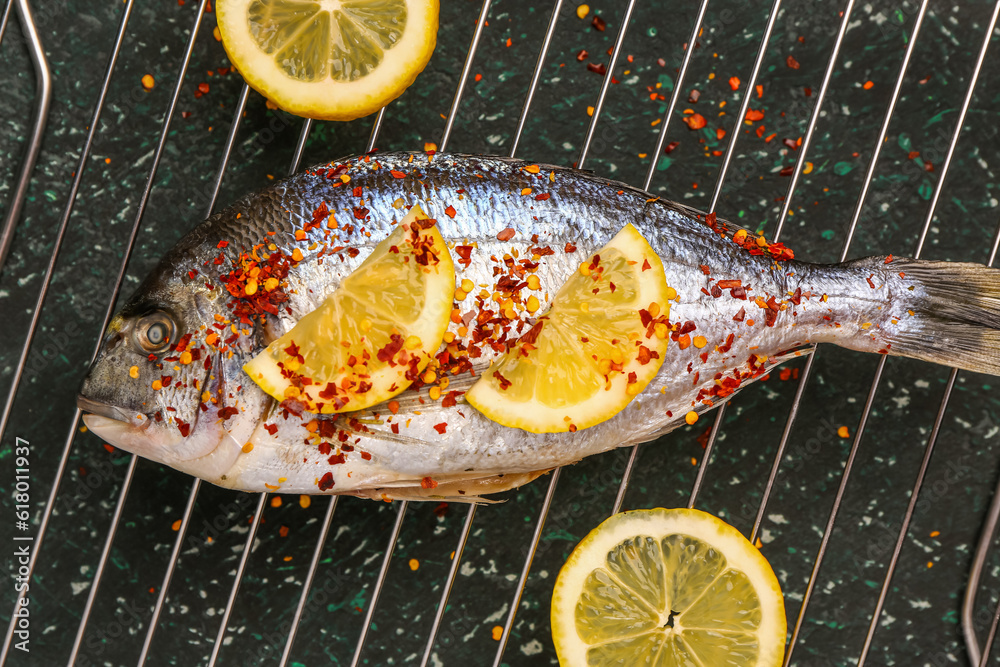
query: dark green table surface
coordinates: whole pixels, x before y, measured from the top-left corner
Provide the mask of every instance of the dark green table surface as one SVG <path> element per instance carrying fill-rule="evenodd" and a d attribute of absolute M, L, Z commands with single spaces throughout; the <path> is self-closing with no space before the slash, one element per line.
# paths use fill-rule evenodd
<path fill-rule="evenodd" d="M 14 651 L 10 665 L 65 665 L 131 457 L 79 432 L 74 439 L 65 475 L 54 475 L 73 416 L 75 392 L 93 350 L 197 9 L 194 0 L 137 0 L 29 362 L 0 452 L 0 550 L 13 550 L 13 438 L 30 440 L 34 529 L 55 482 L 60 487 L 30 592 L 31 654 Z M 680 143 L 670 154 L 653 155 L 661 117 L 673 88 L 698 2 L 639 0 L 586 166 L 600 174 L 641 185 L 651 160 L 657 160 L 653 193 L 707 208 L 742 97 L 727 81 L 748 79 L 771 3 L 713 0 L 666 141 Z M 869 665 L 941 665 L 967 662 L 958 616 L 968 570 L 1000 461 L 1000 398 L 995 377 L 960 372 L 872 646 Z M 912 361 L 889 359 L 795 653 L 797 666 L 856 664 L 950 370 Z M 6 397 L 124 4 L 114 1 L 54 0 L 34 3 L 54 79 L 54 99 L 42 151 L 0 289 L 0 396 Z M 992 10 L 989 1 L 931 2 L 849 257 L 914 251 Z M 855 6 L 808 157 L 812 166 L 796 190 L 782 238 L 800 258 L 832 263 L 840 253 L 914 19 L 917 3 L 876 0 Z M 819 351 L 762 524 L 762 549 L 783 584 L 790 626 L 796 618 L 848 451 L 861 416 L 878 358 L 825 347 Z M 790 179 L 781 173 L 799 154 L 781 142 L 803 136 L 837 32 L 844 3 L 827 0 L 784 1 L 751 106 L 766 116 L 753 126 L 743 125 L 718 214 L 772 234 Z M 127 274 L 126 295 L 172 243 L 203 218 L 243 80 L 231 72 L 209 13 L 202 24 Z M 191 477 L 140 460 L 87 627 L 78 665 L 135 665 L 191 485 Z M 548 482 L 547 476 L 478 511 L 431 664 L 490 665 L 497 645 L 492 628 L 503 625 Z M 207 664 L 257 497 L 203 486 L 147 662 L 153 666 Z M 288 497 L 267 507 L 220 653 L 222 665 L 271 665 L 280 654 L 329 500 Z M 293 665 L 347 664 L 351 659 L 399 504 L 340 499 L 313 588 L 326 596 L 311 602 L 299 628 Z M 362 663 L 418 665 L 466 513 L 464 506 L 410 505 L 373 619 Z M 994 36 L 923 253 L 928 258 L 986 262 L 998 222 L 1000 46 Z M 448 148 L 469 153 L 507 153 L 552 6 L 549 2 L 495 0 Z M 571 165 L 578 157 L 602 79 L 575 56 L 586 48 L 590 62 L 603 62 L 621 24 L 624 1 L 592 0 L 590 9 L 608 21 L 603 33 L 576 16 L 577 2 L 565 2 L 518 155 L 533 160 Z M 614 451 L 563 470 L 503 662 L 513 666 L 555 663 L 547 616 L 553 579 L 574 544 L 610 512 L 629 451 Z M 798 381 L 775 373 L 733 399 L 696 504 L 749 534 Z M 418 149 L 440 139 L 481 5 L 473 0 L 443 0 L 437 50 L 426 72 L 386 113 L 379 149 Z M 222 204 L 287 172 L 302 121 L 266 109 L 263 98 L 252 92 L 218 199 Z M 625 507 L 685 506 L 702 456 L 709 418 L 641 448 Z M 0 217 L 7 210 L 30 125 L 35 80 L 14 18 L 0 47 Z M 363 151 L 373 117 L 346 123 L 316 123 L 306 146 L 303 165 Z M 978 609 L 991 611 L 1000 567 L 1000 549 L 990 555 Z M 6 628 L 15 594 L 11 579 L 0 594 L 0 620 Z M 687 107 L 707 118 L 706 129 L 693 132 L 680 120 Z M 151 92 L 141 89 L 145 73 L 156 78 Z M 692 87 L 702 92 L 696 105 L 685 101 Z"/>

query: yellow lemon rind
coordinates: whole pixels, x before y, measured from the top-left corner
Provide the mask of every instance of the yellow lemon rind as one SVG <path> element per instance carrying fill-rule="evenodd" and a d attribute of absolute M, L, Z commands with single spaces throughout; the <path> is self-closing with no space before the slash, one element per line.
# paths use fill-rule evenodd
<path fill-rule="evenodd" d="M 534 433 L 566 432 L 588 428 L 610 419 L 626 408 L 656 376 L 665 359 L 668 342 L 653 335 L 647 338 L 640 319 L 639 310 L 654 302 L 660 305 L 663 313 L 669 312 L 665 271 L 662 261 L 634 226 L 629 223 L 605 246 L 595 254 L 600 254 L 610 247 L 635 262 L 635 276 L 640 287 L 640 295 L 635 305 L 635 332 L 640 334 L 638 342 L 659 355 L 643 365 L 633 356 L 623 365 L 623 369 L 594 394 L 574 404 L 554 408 L 535 400 L 518 400 L 500 388 L 500 380 L 492 375 L 511 354 L 517 355 L 516 348 L 484 372 L 482 378 L 465 394 L 466 401 L 490 419 L 505 426 L 522 429 Z M 560 299 L 568 287 L 564 284 L 553 300 L 549 312 L 560 307 Z M 629 390 L 628 375 L 633 371 L 637 379 Z M 550 323 L 544 324 L 540 338 L 548 335 L 545 327 Z M 649 263 L 649 268 L 642 270 L 644 260 Z"/>
<path fill-rule="evenodd" d="M 725 557 L 728 568 L 741 571 L 752 583 L 761 605 L 762 618 L 757 633 L 760 649 L 758 660 L 752 667 L 777 667 L 782 664 L 787 629 L 783 598 L 779 582 L 767 560 L 739 531 L 712 515 L 698 510 L 685 508 L 671 509 L 656 508 L 623 512 L 610 517 L 587 535 L 575 548 L 561 569 L 554 587 L 551 604 L 551 625 L 554 644 L 561 665 L 577 667 L 587 665 L 587 645 L 577 633 L 575 609 L 588 575 L 599 567 L 606 568 L 606 556 L 615 547 L 631 537 L 648 536 L 660 541 L 668 535 L 680 534 L 693 537 L 710 545 Z"/>
<path fill-rule="evenodd" d="M 404 376 L 410 370 L 423 371 L 440 346 L 449 323 L 455 279 L 454 263 L 439 229 L 435 225 L 420 232 L 431 237 L 439 262 L 426 272 L 424 307 L 419 316 L 407 324 L 397 323 L 391 328 L 405 340 L 412 335 L 420 339 L 420 346 L 407 351 L 419 358 L 415 366 L 387 365 L 372 370 L 364 380 L 372 385 L 364 394 L 354 393 L 340 409 L 330 400 L 319 395 L 329 381 L 337 384 L 349 374 L 345 373 L 332 377 L 318 378 L 309 376 L 317 383 L 303 388 L 300 398 L 309 411 L 327 414 L 360 410 L 379 404 L 399 394 L 413 383 Z M 370 256 L 350 275 L 343 280 L 340 287 L 317 310 L 303 318 L 290 330 L 258 354 L 243 367 L 248 376 L 268 394 L 280 401 L 286 398 L 285 392 L 292 384 L 283 375 L 279 362 L 287 362 L 287 355 L 283 351 L 293 342 L 305 335 L 299 325 L 305 319 L 318 311 L 335 309 L 339 291 L 343 289 L 373 261 L 384 260 L 389 255 L 387 248 L 400 244 L 406 225 L 413 221 L 426 218 L 419 206 L 414 206 L 396 229 L 374 249 Z M 329 341 L 330 346 L 340 341 Z"/>
<path fill-rule="evenodd" d="M 266 54 L 255 43 L 248 29 L 248 10 L 253 0 L 224 0 L 217 3 L 216 14 L 224 48 L 230 60 L 249 86 L 289 113 L 318 120 L 349 121 L 375 113 L 404 92 L 426 66 L 435 48 L 439 11 L 439 0 L 424 0 L 408 3 L 406 25 L 398 42 L 384 52 L 384 58 L 374 71 L 359 79 L 348 82 L 333 81 L 307 82 L 294 80 L 278 67 L 272 54 Z"/>

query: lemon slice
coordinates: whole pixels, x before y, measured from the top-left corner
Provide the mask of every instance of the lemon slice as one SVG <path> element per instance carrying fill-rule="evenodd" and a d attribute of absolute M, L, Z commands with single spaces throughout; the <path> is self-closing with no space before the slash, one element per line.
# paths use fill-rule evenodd
<path fill-rule="evenodd" d="M 433 220 L 428 220 L 419 207 L 415 205 L 391 234 L 376 246 L 371 255 L 315 310 L 302 317 L 291 330 L 273 342 L 243 367 L 246 372 L 263 390 L 280 401 L 296 401 L 304 410 L 325 414 L 362 409 L 380 403 L 402 392 L 417 378 L 441 344 L 449 320 L 455 281 L 454 266 L 446 245 Z"/>
<path fill-rule="evenodd" d="M 737 530 L 711 515 L 692 509 L 652 509 L 626 512 L 612 516 L 591 532 L 574 550 L 557 577 L 552 599 L 551 624 L 556 651 L 562 665 L 580 666 L 617 665 L 763 667 L 781 665 L 786 635 L 786 620 L 780 586 L 767 560 Z"/>
<path fill-rule="evenodd" d="M 439 8 L 438 0 L 219 0 L 216 9 L 218 24 L 224 46 L 231 61 L 250 85 L 280 107 L 294 114 L 324 120 L 350 120 L 373 113 L 400 95 L 426 66 L 435 47 Z"/>
<path fill-rule="evenodd" d="M 627 225 L 609 243 L 579 267 L 555 296 L 549 309 L 494 366 L 490 367 L 466 395 L 466 400 L 493 421 L 537 433 L 573 431 L 595 425 L 617 414 L 653 379 L 663 362 L 667 346 L 668 288 L 661 260 L 633 225 Z"/>

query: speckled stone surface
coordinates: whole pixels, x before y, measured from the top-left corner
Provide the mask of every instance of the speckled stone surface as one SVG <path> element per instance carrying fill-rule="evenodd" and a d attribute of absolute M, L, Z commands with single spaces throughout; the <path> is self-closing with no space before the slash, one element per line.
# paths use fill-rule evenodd
<path fill-rule="evenodd" d="M 31 653 L 13 652 L 9 665 L 66 664 L 131 457 L 76 432 L 63 477 L 54 478 L 73 415 L 75 391 L 89 360 L 150 169 L 164 116 L 198 9 L 194 0 L 139 1 L 135 5 L 29 363 L 0 452 L 0 548 L 12 551 L 14 436 L 31 442 L 32 535 L 54 482 L 60 488 L 30 591 Z M 657 165 L 651 189 L 661 196 L 707 208 L 744 91 L 730 88 L 730 76 L 747 81 L 771 3 L 713 0 L 666 140 L 680 144 L 669 154 L 652 155 L 660 125 L 698 6 L 695 1 L 638 1 L 585 167 L 640 186 L 652 159 Z M 867 660 L 871 665 L 948 665 L 968 662 L 958 620 L 969 564 L 999 468 L 1000 400 L 996 377 L 959 373 Z M 796 645 L 793 664 L 807 666 L 856 664 L 949 373 L 948 369 L 892 358 L 885 367 L 830 545 Z M 991 2 L 931 2 L 849 257 L 913 253 L 992 11 Z M 781 239 L 801 258 L 828 263 L 838 260 L 916 14 L 917 4 L 880 1 L 856 5 Z M 6 398 L 124 5 L 120 2 L 36 1 L 56 90 L 45 141 L 9 261 L 0 280 L 0 395 Z M 850 445 L 859 423 L 878 358 L 824 347 L 816 358 L 762 524 L 762 550 L 782 581 L 791 629 L 797 616 Z M 846 3 L 823 0 L 786 0 L 774 29 L 752 105 L 764 119 L 743 125 L 718 214 L 772 235 L 798 149 L 782 142 L 804 136 Z M 124 292 L 130 292 L 159 255 L 205 215 L 241 84 L 213 35 L 214 14 L 204 16 L 129 266 Z M 83 637 L 78 665 L 136 664 L 191 487 L 191 477 L 140 460 Z M 492 632 L 505 621 L 548 482 L 547 476 L 478 511 L 430 664 L 491 665 L 497 646 Z M 147 665 L 207 665 L 257 498 L 205 486 L 200 490 Z M 272 665 L 280 656 L 330 499 L 286 497 L 267 506 L 232 612 L 218 665 Z M 399 505 L 340 498 L 290 659 L 293 665 L 350 664 Z M 363 665 L 419 664 L 467 508 L 422 503 L 408 508 L 362 655 Z M 495 0 L 459 111 L 449 150 L 507 154 L 553 4 L 523 0 Z M 986 262 L 998 224 L 1000 45 L 994 36 L 923 253 L 926 258 Z M 589 10 L 608 21 L 603 33 L 576 16 L 577 1 L 564 4 L 518 156 L 570 165 L 579 155 L 602 79 L 585 64 L 604 62 L 623 18 L 621 0 L 592 0 Z M 610 512 L 629 452 L 614 451 L 563 470 L 503 660 L 508 665 L 555 664 L 547 617 L 556 573 L 575 544 Z M 749 534 L 798 382 L 799 363 L 745 390 L 731 402 L 697 504 Z M 377 146 L 384 149 L 421 149 L 425 141 L 439 142 L 480 8 L 474 0 L 444 0 L 437 51 L 416 84 L 388 108 Z M 302 121 L 266 109 L 263 98 L 252 92 L 218 196 L 222 204 L 288 170 Z M 684 506 L 690 495 L 710 419 L 641 448 L 625 507 Z M 14 19 L 0 48 L 0 217 L 7 209 L 30 125 L 35 81 Z M 317 123 L 308 140 L 303 165 L 363 151 L 373 118 L 346 123 Z M 987 562 L 976 629 L 984 637 L 1000 574 L 1000 548 Z M 8 579 L 0 597 L 0 619 L 6 628 L 15 594 Z M 687 108 L 704 115 L 708 127 L 692 132 L 680 119 Z M 141 89 L 145 73 L 157 81 L 151 92 Z"/>

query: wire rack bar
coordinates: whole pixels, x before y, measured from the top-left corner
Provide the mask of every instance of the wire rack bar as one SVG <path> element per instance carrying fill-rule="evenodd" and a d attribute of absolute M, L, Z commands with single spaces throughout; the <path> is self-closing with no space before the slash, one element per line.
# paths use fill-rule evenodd
<path fill-rule="evenodd" d="M 661 121 L 661 127 L 658 133 L 656 145 L 652 153 L 642 189 L 648 191 L 651 185 L 656 169 L 659 157 L 665 142 L 670 122 L 674 117 L 674 112 L 683 89 L 683 83 L 686 78 L 688 68 L 695 52 L 704 19 L 708 6 L 708 1 L 704 0 L 700 6 L 687 43 L 670 100 Z M 742 122 L 738 118 L 736 122 Z"/>
<path fill-rule="evenodd" d="M 880 361 L 867 397 L 860 422 L 857 428 L 817 553 L 793 632 L 789 641 L 784 664 L 789 665 L 818 576 L 853 466 L 874 400 L 885 363 L 884 356 Z M 874 177 L 874 173 L 881 153 L 909 65 L 926 13 L 928 0 L 923 0 L 919 9 L 882 123 L 848 230 L 840 258 L 841 263 L 846 260 Z M 792 425 L 797 417 L 802 395 L 810 377 L 817 352 L 815 350 L 808 360 L 802 374 L 782 436 L 783 441 L 789 437 Z M 762 517 L 768 498 L 763 497 L 757 517 Z"/>
<path fill-rule="evenodd" d="M 50 107 L 52 91 L 51 73 L 30 7 L 27 0 L 13 0 L 16 5 L 35 71 L 36 85 L 36 111 L 32 129 L 21 171 L 3 226 L 0 230 L 0 272 L 4 267 L 22 209 L 36 161 L 39 154 Z M 0 39 L 9 14 L 10 3 L 4 11 L 4 24 L 0 25 Z"/>
<path fill-rule="evenodd" d="M 981 650 L 976 636 L 974 618 L 975 601 L 987 555 L 992 544 L 1000 515 L 1000 481 L 998 481 L 977 546 L 973 562 L 970 569 L 969 580 L 963 600 L 961 621 L 966 648 L 972 663 L 979 664 L 981 654 L 989 655 L 989 644 L 985 650 Z M 1000 240 L 1000 228 L 996 237 Z M 1000 601 L 996 607 L 1000 611 Z"/>
<path fill-rule="evenodd" d="M 701 4 L 689 38 L 678 74 L 676 83 L 666 110 L 662 118 L 655 148 L 651 154 L 651 160 L 644 182 L 643 189 L 649 191 L 659 157 L 666 139 L 669 124 L 672 119 L 682 90 L 688 67 L 693 56 L 704 18 L 708 5 L 708 0 L 704 0 Z M 636 444 L 632 448 L 619 486 L 611 513 L 615 514 L 620 511 L 631 477 L 641 444 Z"/>
<path fill-rule="evenodd" d="M 0 16 L 0 45 L 2 45 L 3 38 L 8 21 L 11 8 L 12 8 L 14 0 L 7 0 L 2 16 Z"/>
<path fill-rule="evenodd" d="M 435 615 L 425 648 L 420 667 L 427 667 L 431 657 L 437 634 L 447 607 L 448 599 L 459 569 L 462 555 L 470 533 L 477 506 L 477 503 L 470 503 L 465 521 L 460 535 L 459 542 L 454 552 L 451 565 Z"/>
<path fill-rule="evenodd" d="M 190 61 L 207 0 L 201 0 L 169 106 L 163 124 L 158 145 L 155 152 L 150 172 L 116 282 L 116 288 L 109 304 L 102 332 L 111 316 L 137 236 L 138 230 L 167 139 L 171 122 L 183 85 L 187 68 Z M 137 463 L 137 456 L 133 454 L 123 480 L 118 502 L 115 509 L 98 565 L 92 580 L 87 599 L 70 656 L 69 663 L 70 667 L 75 663 L 86 627 L 110 552 Z M 104 335 L 99 335 L 94 355 L 96 359 Z M 74 428 L 82 412 L 77 408 Z M 71 440 L 67 444 L 67 448 L 73 444 Z"/>
<path fill-rule="evenodd" d="M 95 574 L 90 586 L 88 595 L 67 664 L 68 667 L 74 667 L 84 635 L 106 564 L 109 557 L 116 531 L 117 526 L 122 514 L 139 457 L 133 454 L 130 460 L 115 509 L 112 516 L 111 525 L 107 534 Z"/>
<path fill-rule="evenodd" d="M 227 630 L 228 621 L 231 616 L 235 601 L 253 545 L 263 512 L 266 506 L 267 493 L 260 493 L 238 566 L 234 576 L 234 582 L 222 616 L 219 628 L 208 663 L 209 667 L 214 667 L 222 647 Z"/>
<path fill-rule="evenodd" d="M 106 75 L 101 88 L 78 165 L 69 192 L 66 207 L 60 220 L 51 255 L 44 275 L 28 329 L 0 420 L 0 441 L 2 439 L 12 412 L 13 405 L 34 336 L 38 326 L 42 306 L 47 295 L 71 215 L 101 114 L 106 97 L 111 75 L 115 66 L 133 4 L 131 0 L 124 7 L 115 45 L 106 68 Z"/>
<path fill-rule="evenodd" d="M 858 667 L 864 665 L 883 607 L 894 572 L 909 526 L 944 416 L 951 393 L 958 373 L 958 369 L 952 369 L 935 421 L 934 426 L 927 443 L 924 455 L 897 538 L 863 648 L 859 658 Z M 979 52 L 973 72 L 956 124 L 942 168 L 941 176 L 934 189 L 926 219 L 917 246 L 915 257 L 920 256 L 943 189 L 975 90 L 1000 12 L 1000 1 L 995 6 Z M 994 244 L 995 249 L 1000 236 L 999 231 Z M 991 265 L 995 257 L 990 258 Z"/>
<path fill-rule="evenodd" d="M 386 579 L 389 566 L 394 549 L 399 537 L 405 515 L 409 505 L 408 501 L 401 501 L 399 505 L 396 519 L 377 579 L 372 590 L 372 597 L 368 605 L 361 631 L 351 663 L 351 667 L 357 667 L 360 663 L 361 656 L 382 587 Z"/>
<path fill-rule="evenodd" d="M 998 604 L 995 609 L 985 647 L 980 660 L 975 663 L 981 667 L 986 667 L 989 662 L 990 653 L 997 633 L 998 623 L 1000 623 L 1000 604 Z"/>
<path fill-rule="evenodd" d="M 122 44 L 134 0 L 128 0 L 123 9 L 115 41 L 97 99 L 74 179 L 71 185 L 67 203 L 54 244 L 50 261 L 45 274 L 19 362 L 13 378 L 0 426 L 0 439 L 4 432 L 18 384 L 23 373 L 26 356 L 37 329 L 39 311 L 52 279 L 56 257 L 60 251 L 66 226 L 74 206 L 91 147 L 95 136 L 113 73 Z M 41 517 L 38 531 L 28 565 L 28 579 L 32 577 L 37 556 L 40 551 L 61 479 L 66 467 L 69 451 L 68 443 L 64 450 L 56 471 L 54 482 Z M 13 614 L 5 636 L 2 652 L 0 652 L 0 666 L 6 662 L 17 618 Z M 19 591 L 15 604 L 15 608 L 20 604 L 25 592 Z M 75 419 L 67 440 L 72 439 L 76 426 Z M 4 20 L 12 3 L 8 2 Z"/>
<path fill-rule="evenodd" d="M 338 496 L 332 495 L 317 542 L 313 555 L 293 618 L 278 667 L 285 667 L 290 656 L 308 597 L 329 532 L 337 502 Z M 373 151 L 384 119 L 385 106 L 378 111 L 365 149 L 365 153 Z"/>
<path fill-rule="evenodd" d="M 471 68 L 475 53 L 478 49 L 479 44 L 487 19 L 492 0 L 484 0 L 467 55 L 459 78 L 459 82 L 448 114 L 445 126 L 439 146 L 442 153 L 449 142 L 457 112 Z"/>
<path fill-rule="evenodd" d="M 533 560 L 560 476 L 561 467 L 553 471 L 539 514 L 523 567 L 503 630 L 494 662 L 494 667 L 499 667 L 513 624 L 519 603 L 524 590 Z M 596 130 L 611 81 L 613 71 L 616 66 L 635 6 L 637 0 L 630 0 L 622 16 L 621 26 L 617 34 L 599 94 L 594 106 L 594 110 L 580 155 L 575 165 L 576 168 L 583 169 L 590 145 Z M 693 50 L 693 42 L 689 49 Z"/>
<path fill-rule="evenodd" d="M 459 568 L 460 563 L 476 512 L 476 504 L 471 502 L 452 560 L 452 565 L 449 571 L 435 615 L 422 659 L 421 667 L 426 667 L 431 656 L 435 642 Z M 563 3 L 563 0 L 556 0 L 554 4 L 529 86 L 512 140 L 508 156 L 515 157 L 517 149 L 534 97 Z"/>
<path fill-rule="evenodd" d="M 257 507 L 254 513 L 238 566 L 235 575 L 229 598 L 225 607 L 218 632 L 209 661 L 209 667 L 214 667 L 218 658 L 227 631 L 228 621 L 231 616 L 242 579 L 247 565 L 266 504 L 268 492 L 260 493 Z M 313 120 L 307 118 L 303 123 L 288 173 L 289 177 L 298 170 L 304 147 L 313 126 Z"/>
<path fill-rule="evenodd" d="M 811 115 L 799 154 L 794 166 L 791 180 L 778 218 L 773 236 L 774 242 L 779 240 L 790 209 L 790 203 L 795 193 L 808 150 L 811 145 L 812 139 L 829 87 L 854 6 L 856 0 L 849 0 L 842 11 L 842 21 L 827 66 L 815 106 Z M 756 543 L 767 500 L 771 492 L 787 445 L 790 426 L 783 434 L 774 457 L 774 462 L 765 485 L 762 498 L 749 539 Z M 805 383 L 799 382 L 797 399 L 801 399 L 801 394 Z M 796 399 L 793 403 L 793 410 L 797 411 L 799 403 Z"/>
<path fill-rule="evenodd" d="M 356 667 L 359 663 L 378 599 L 387 576 L 392 554 L 395 548 L 409 502 L 401 500 L 396 520 L 377 579 L 373 587 L 365 618 L 352 660 L 351 667 Z M 466 80 L 469 75 L 486 21 L 492 0 L 484 0 L 460 77 L 458 86 L 449 111 L 438 149 L 443 152 L 447 149 L 457 112 L 463 96 Z M 376 140 L 378 128 L 373 130 L 370 142 L 372 146 Z"/>
<path fill-rule="evenodd" d="M 192 485 L 168 564 L 152 614 L 137 665 L 143 665 L 147 657 L 148 653 L 179 557 L 181 548 L 184 542 L 200 487 L 201 479 L 195 478 Z M 236 139 L 248 98 L 249 87 L 244 84 L 235 109 L 233 122 L 230 128 L 224 145 L 222 160 L 214 181 L 206 213 L 207 217 L 212 214 L 231 153 Z"/>
<path fill-rule="evenodd" d="M 148 625 L 147 630 L 137 663 L 139 667 L 145 664 L 165 601 L 179 555 L 190 524 L 191 516 L 199 493 L 201 481 L 199 478 L 195 478 L 190 490 L 188 498 L 171 554 L 169 563 L 160 586 L 157 598 Z"/>
<path fill-rule="evenodd" d="M 299 602 L 294 613 L 288 637 L 279 662 L 279 667 L 285 667 L 289 659 L 294 642 L 297 635 L 297 629 L 302 617 L 308 597 L 329 532 L 339 496 L 331 494 L 328 506 L 306 578 L 303 583 Z"/>

